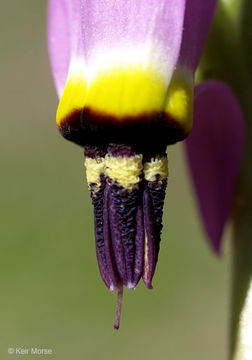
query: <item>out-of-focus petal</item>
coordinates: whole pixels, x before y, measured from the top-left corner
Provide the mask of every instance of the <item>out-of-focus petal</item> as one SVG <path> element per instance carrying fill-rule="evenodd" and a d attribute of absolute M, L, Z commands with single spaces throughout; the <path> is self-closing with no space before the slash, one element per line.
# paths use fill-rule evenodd
<path fill-rule="evenodd" d="M 245 125 L 242 112 L 239 104 L 232 92 L 225 84 L 215 81 L 210 81 L 197 87 L 195 95 L 195 105 L 194 126 L 192 131 L 186 141 L 186 150 L 191 173 L 197 196 L 204 224 L 212 246 L 218 252 L 220 251 L 221 239 L 223 232 L 224 226 L 230 214 L 237 178 L 241 163 L 245 139 Z"/>

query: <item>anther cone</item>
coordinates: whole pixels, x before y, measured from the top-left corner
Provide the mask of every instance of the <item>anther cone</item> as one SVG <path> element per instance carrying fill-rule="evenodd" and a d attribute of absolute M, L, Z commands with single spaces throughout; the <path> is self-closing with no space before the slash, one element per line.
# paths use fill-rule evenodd
<path fill-rule="evenodd" d="M 97 258 L 102 279 L 110 290 L 117 290 L 122 284 L 129 289 L 135 288 L 141 277 L 148 288 L 152 288 L 152 281 L 157 261 L 161 236 L 163 207 L 168 174 L 167 157 L 164 152 L 159 149 L 159 153 L 147 154 L 145 150 L 141 153 L 129 145 L 119 144 L 108 144 L 106 150 L 99 151 L 98 147 L 86 147 L 86 156 L 87 178 L 94 208 Z"/>

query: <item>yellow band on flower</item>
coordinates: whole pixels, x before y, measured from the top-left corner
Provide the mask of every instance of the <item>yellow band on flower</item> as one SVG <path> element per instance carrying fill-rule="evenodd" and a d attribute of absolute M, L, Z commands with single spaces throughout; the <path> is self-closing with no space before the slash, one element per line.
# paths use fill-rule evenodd
<path fill-rule="evenodd" d="M 184 73 L 186 71 L 176 71 L 172 79 L 167 92 L 164 110 L 165 113 L 172 118 L 183 128 L 186 133 L 189 133 L 192 127 L 193 121 L 193 102 L 194 100 L 192 79 L 190 82 L 190 76 Z"/>
<path fill-rule="evenodd" d="M 166 89 L 163 79 L 156 73 L 150 69 L 144 69 L 133 67 L 126 68 L 120 67 L 114 67 L 111 72 L 107 71 L 99 73 L 92 81 L 89 85 L 86 103 L 86 106 L 90 108 L 96 112 L 115 116 L 119 121 L 125 117 L 130 116 L 130 117 L 139 116 L 144 113 L 160 112 L 162 110 Z"/>
<path fill-rule="evenodd" d="M 77 110 L 81 111 L 84 107 L 86 103 L 87 88 L 87 84 L 85 72 L 85 65 L 84 61 L 80 60 L 79 61 L 75 61 L 71 64 L 67 81 L 57 109 L 56 120 L 57 125 L 60 126 L 61 122 L 66 118 L 73 112 Z"/>
<path fill-rule="evenodd" d="M 59 105 L 57 113 L 57 125 L 60 126 L 63 121 L 75 111 L 82 111 L 85 107 L 100 115 L 106 115 L 111 116 L 119 122 L 131 118 L 133 122 L 135 118 L 152 114 L 163 113 L 168 116 L 168 120 L 171 119 L 177 123 L 185 132 L 189 132 L 192 126 L 193 106 L 193 87 L 186 77 L 176 76 L 174 75 L 168 88 L 162 74 L 148 66 L 143 66 L 142 64 L 126 65 L 114 65 L 113 67 L 100 70 L 88 80 L 84 72 L 85 72 L 81 67 L 81 62 L 76 62 L 71 66 L 67 82 L 62 96 Z"/>

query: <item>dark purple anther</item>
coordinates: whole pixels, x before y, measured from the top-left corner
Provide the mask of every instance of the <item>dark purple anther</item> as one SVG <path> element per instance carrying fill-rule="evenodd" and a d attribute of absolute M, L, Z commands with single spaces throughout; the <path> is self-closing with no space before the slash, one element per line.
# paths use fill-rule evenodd
<path fill-rule="evenodd" d="M 107 287 L 110 288 L 110 280 L 108 268 L 105 251 L 104 235 L 103 212 L 104 191 L 105 187 L 105 182 L 103 181 L 101 186 L 99 190 L 95 192 L 90 185 L 90 193 L 92 201 L 94 208 L 95 232 L 96 248 L 96 252 L 100 273 L 103 280 Z"/>
<path fill-rule="evenodd" d="M 111 194 L 112 193 L 109 193 L 109 197 L 110 205 L 109 212 L 110 226 L 113 249 L 115 255 L 115 259 L 119 275 L 121 279 L 121 280 L 124 284 L 127 283 L 127 276 L 125 258 L 123 243 L 122 244 L 117 210 Z"/>
<path fill-rule="evenodd" d="M 115 329 L 119 328 L 123 291 L 123 285 L 129 289 L 135 288 L 142 276 L 147 288 L 152 289 L 152 280 L 156 265 L 162 227 L 162 214 L 167 180 L 164 175 L 167 167 L 167 160 L 164 150 L 160 151 L 160 155 L 140 154 L 131 146 L 122 144 L 109 144 L 100 148 L 88 146 L 85 151 L 88 184 L 94 208 L 95 222 L 96 252 L 101 276 L 107 287 L 112 291 L 117 290 L 118 294 Z"/>
<path fill-rule="evenodd" d="M 117 233 L 120 232 L 120 237 L 114 241 L 115 244 L 119 242 L 121 245 L 122 255 L 120 251 L 117 258 L 117 253 L 115 254 L 121 268 L 121 259 L 125 260 L 124 261 L 124 273 L 122 279 L 124 285 L 129 288 L 133 288 L 134 269 L 136 241 L 136 212 L 139 201 L 139 192 L 138 187 L 130 191 L 119 186 L 114 183 L 109 181 L 109 190 L 111 194 L 111 203 L 117 215 L 116 214 Z M 112 216 L 111 217 L 112 222 L 114 222 Z"/>
<path fill-rule="evenodd" d="M 155 222 L 153 216 L 153 209 L 149 192 L 148 188 L 144 190 L 143 199 L 144 226 L 145 237 L 144 246 L 144 259 L 143 280 L 147 288 L 152 289 L 152 279 L 154 274 L 156 262 L 155 239 Z"/>
<path fill-rule="evenodd" d="M 139 205 L 137 209 L 136 220 L 136 227 L 135 248 L 135 253 L 134 270 L 133 287 L 135 287 L 138 283 L 143 273 L 144 259 L 144 240 L 145 236 L 144 232 L 143 211 L 142 205 L 143 204 Z"/>
<path fill-rule="evenodd" d="M 110 289 L 111 291 L 115 291 L 117 289 L 120 282 L 120 277 L 119 279 L 116 263 L 115 257 L 116 255 L 113 250 L 111 234 L 111 227 L 109 214 L 110 210 L 109 197 L 109 190 L 107 186 L 105 187 L 104 196 L 104 205 L 103 209 L 104 225 L 104 238 L 105 250 L 107 265 L 108 275 L 110 282 Z"/>
<path fill-rule="evenodd" d="M 159 180 L 157 175 L 157 180 L 152 182 L 153 181 L 148 181 L 145 185 L 145 189 L 148 190 L 149 195 L 151 200 L 154 231 L 155 233 L 155 241 L 156 263 L 158 259 L 159 248 L 160 250 L 161 233 L 163 225 L 162 226 L 163 209 L 164 203 L 167 184 L 167 179 L 163 180 Z"/>

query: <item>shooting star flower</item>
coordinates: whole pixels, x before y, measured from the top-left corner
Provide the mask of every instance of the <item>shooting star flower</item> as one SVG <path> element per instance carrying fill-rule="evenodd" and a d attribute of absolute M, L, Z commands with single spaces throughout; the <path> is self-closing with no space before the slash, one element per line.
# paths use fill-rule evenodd
<path fill-rule="evenodd" d="M 168 166 L 166 147 L 186 138 L 193 126 L 194 74 L 213 16 L 217 0 L 98 0 L 49 0 L 48 13 L 48 40 L 50 57 L 54 79 L 60 100 L 57 112 L 56 122 L 60 132 L 65 138 L 84 147 L 86 172 L 89 189 L 94 207 L 96 250 L 101 277 L 108 288 L 113 291 L 118 289 L 118 303 L 115 328 L 119 328 L 123 286 L 134 289 L 141 277 L 148 288 L 152 288 L 152 280 L 157 262 L 162 225 L 163 206 L 168 175 Z"/>

